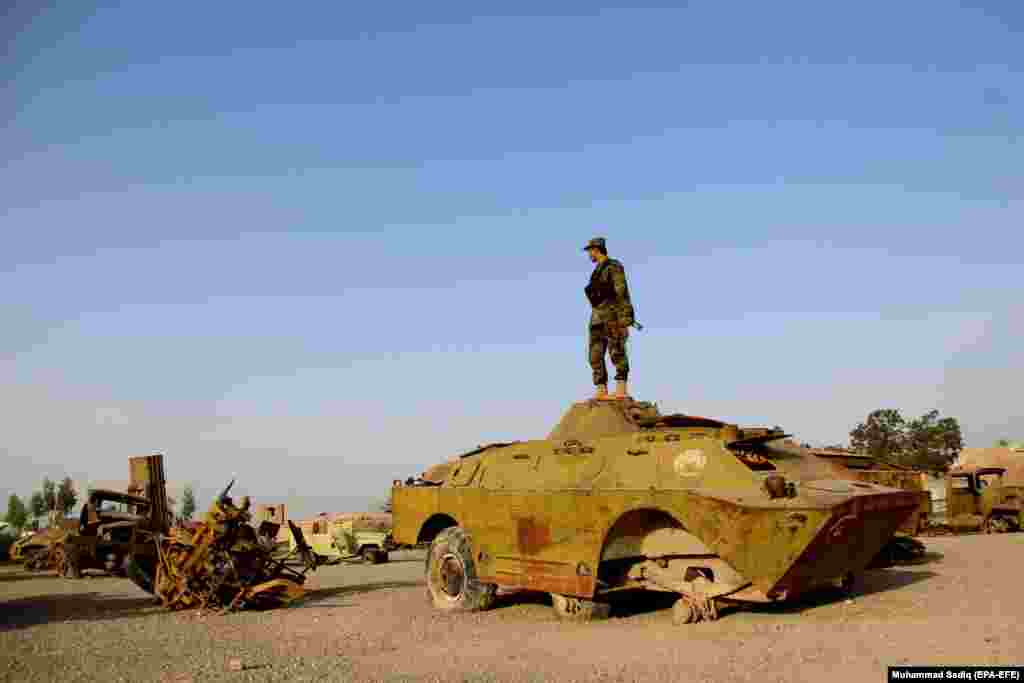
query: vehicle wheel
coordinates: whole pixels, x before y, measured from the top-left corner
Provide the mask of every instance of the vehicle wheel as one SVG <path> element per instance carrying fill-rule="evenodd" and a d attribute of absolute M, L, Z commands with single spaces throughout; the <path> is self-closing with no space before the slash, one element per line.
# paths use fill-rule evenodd
<path fill-rule="evenodd" d="M 30 571 L 36 571 L 42 568 L 45 563 L 46 551 L 42 550 L 35 550 L 25 555 L 25 560 L 23 565 L 25 570 Z"/>
<path fill-rule="evenodd" d="M 428 597 L 434 607 L 447 611 L 482 611 L 492 606 L 496 595 L 496 584 L 483 584 L 479 581 L 468 534 L 461 527 L 448 527 L 434 539 L 426 558 L 426 580 Z"/>
<path fill-rule="evenodd" d="M 375 560 L 376 550 L 370 547 L 366 547 L 361 552 L 361 557 L 364 563 L 369 564 L 376 564 Z"/>
<path fill-rule="evenodd" d="M 154 594 L 154 588 L 152 576 L 134 557 L 129 560 L 126 573 L 129 580 L 149 594 Z"/>
<path fill-rule="evenodd" d="M 585 621 L 598 620 L 607 618 L 610 612 L 610 604 L 606 602 L 598 602 L 573 596 L 569 596 L 551 593 L 551 597 L 554 609 L 559 618 L 575 621 Z"/>
<path fill-rule="evenodd" d="M 698 615 L 692 604 L 687 600 L 683 598 L 679 598 L 673 605 L 673 624 L 680 625 L 693 623 L 698 620 Z"/>
<path fill-rule="evenodd" d="M 983 525 L 983 530 L 985 534 L 999 533 L 1001 530 L 1001 526 L 997 518 L 993 517 L 988 517 L 985 521 Z"/>
<path fill-rule="evenodd" d="M 67 578 L 76 579 L 82 579 L 82 574 L 81 565 L 78 557 L 74 549 L 65 548 L 65 569 L 62 575 Z"/>
<path fill-rule="evenodd" d="M 389 558 L 387 550 L 377 550 L 374 555 L 374 564 L 380 564 L 387 563 Z"/>

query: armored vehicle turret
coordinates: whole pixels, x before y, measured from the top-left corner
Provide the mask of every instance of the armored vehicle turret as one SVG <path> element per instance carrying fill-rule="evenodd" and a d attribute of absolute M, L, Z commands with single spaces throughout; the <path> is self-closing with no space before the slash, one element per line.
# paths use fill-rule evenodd
<path fill-rule="evenodd" d="M 435 607 L 445 610 L 480 610 L 490 606 L 498 588 L 549 592 L 557 612 L 568 619 L 606 616 L 610 599 L 617 593 L 640 589 L 679 594 L 674 616 L 679 623 L 716 618 L 720 605 L 788 601 L 822 585 L 849 586 L 920 504 L 915 493 L 857 481 L 837 480 L 834 469 L 804 449 L 788 446 L 780 430 L 743 428 L 713 419 L 680 414 L 662 415 L 652 403 L 629 401 L 586 401 L 572 405 L 546 439 L 486 445 L 430 469 L 430 474 L 393 485 L 394 539 L 401 544 L 430 543 L 426 566 L 427 592 Z"/>

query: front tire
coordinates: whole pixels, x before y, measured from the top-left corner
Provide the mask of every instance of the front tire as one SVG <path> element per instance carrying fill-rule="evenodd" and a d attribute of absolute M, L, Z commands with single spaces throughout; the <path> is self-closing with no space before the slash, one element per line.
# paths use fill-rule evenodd
<path fill-rule="evenodd" d="M 486 610 L 494 604 L 497 585 L 480 583 L 475 564 L 469 535 L 461 527 L 450 527 L 442 531 L 434 540 L 426 557 L 426 581 L 428 598 L 435 608 L 451 612 L 469 612 Z"/>

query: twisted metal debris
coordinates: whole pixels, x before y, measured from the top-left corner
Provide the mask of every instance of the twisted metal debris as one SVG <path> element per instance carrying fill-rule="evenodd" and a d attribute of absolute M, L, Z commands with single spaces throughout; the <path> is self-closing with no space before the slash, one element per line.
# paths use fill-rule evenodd
<path fill-rule="evenodd" d="M 244 496 L 237 507 L 228 495 L 233 480 L 212 504 L 203 522 L 190 529 L 177 527 L 155 538 L 157 549 L 154 572 L 136 564 L 129 572 L 135 582 L 155 595 L 164 607 L 172 610 L 193 609 L 221 609 L 229 611 L 248 608 L 263 609 L 285 605 L 303 596 L 307 572 L 316 569 L 323 561 L 310 550 L 298 527 L 288 522 L 296 541 L 295 550 L 283 557 L 274 557 L 276 535 L 280 525 L 267 521 L 262 522 L 258 530 L 251 527 L 250 500 Z M 292 560 L 299 560 L 303 566 L 301 573 L 285 565 Z"/>

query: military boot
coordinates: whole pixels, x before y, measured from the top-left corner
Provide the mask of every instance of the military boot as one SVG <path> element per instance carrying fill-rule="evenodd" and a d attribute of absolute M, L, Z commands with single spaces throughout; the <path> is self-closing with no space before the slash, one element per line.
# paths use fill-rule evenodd
<path fill-rule="evenodd" d="M 595 393 L 594 400 L 609 400 L 609 395 L 607 389 L 607 385 L 598 385 Z"/>
<path fill-rule="evenodd" d="M 627 381 L 623 380 L 617 382 L 615 394 L 615 400 L 629 400 L 630 398 L 628 394 L 627 387 Z"/>

